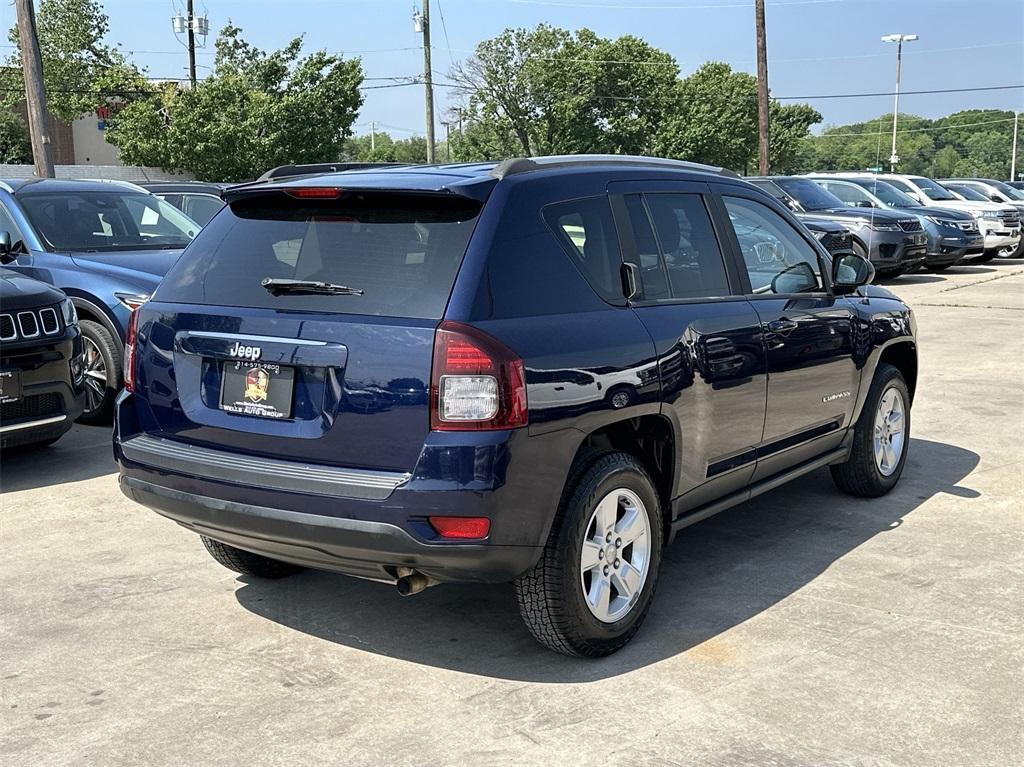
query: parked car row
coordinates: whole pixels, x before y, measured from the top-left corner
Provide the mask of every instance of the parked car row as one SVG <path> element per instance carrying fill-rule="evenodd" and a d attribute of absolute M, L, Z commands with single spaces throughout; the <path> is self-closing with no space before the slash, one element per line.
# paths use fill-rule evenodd
<path fill-rule="evenodd" d="M 893 174 L 857 173 L 821 173 L 800 176 L 752 177 L 747 180 L 766 190 L 793 210 L 805 221 L 811 217 L 839 222 L 851 233 L 853 250 L 874 263 L 880 276 L 895 277 L 921 267 L 931 271 L 941 271 L 963 262 L 985 262 L 997 257 L 1020 257 L 1024 250 L 1024 240 L 1021 235 L 1021 218 L 1024 211 L 1024 193 L 1007 184 L 989 180 L 948 180 L 942 184 L 924 177 Z"/>

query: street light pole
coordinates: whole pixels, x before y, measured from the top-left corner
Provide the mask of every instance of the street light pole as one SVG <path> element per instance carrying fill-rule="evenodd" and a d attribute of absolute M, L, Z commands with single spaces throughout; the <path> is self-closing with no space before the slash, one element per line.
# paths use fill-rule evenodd
<path fill-rule="evenodd" d="M 1017 181 L 1016 169 L 1017 159 L 1018 127 L 1020 113 L 1015 111 L 1013 135 L 1013 140 L 1011 156 L 1011 168 L 1010 181 Z"/>
<path fill-rule="evenodd" d="M 902 50 L 902 44 L 905 42 L 910 42 L 918 40 L 918 35 L 914 34 L 892 34 L 881 37 L 882 42 L 897 42 L 896 84 L 893 121 L 892 144 L 892 149 L 890 159 L 891 171 L 895 172 L 897 164 L 899 160 L 896 149 L 901 70 Z"/>

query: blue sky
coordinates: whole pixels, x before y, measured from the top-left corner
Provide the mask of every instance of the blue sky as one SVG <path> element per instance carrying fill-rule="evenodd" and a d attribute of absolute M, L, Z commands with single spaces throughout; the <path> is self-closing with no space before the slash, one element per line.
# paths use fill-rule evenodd
<path fill-rule="evenodd" d="M 770 86 L 775 97 L 893 90 L 896 46 L 878 40 L 886 33 L 917 33 L 921 40 L 904 46 L 903 90 L 919 90 L 1024 84 L 1024 0 L 766 0 Z M 453 61 L 469 55 L 477 42 L 512 26 L 532 27 L 541 21 L 568 28 L 588 27 L 605 37 L 633 34 L 674 55 L 685 75 L 709 59 L 723 60 L 742 70 L 754 72 L 753 0 L 431 0 L 434 69 L 443 80 Z M 230 21 L 243 28 L 246 39 L 263 48 L 278 48 L 294 36 L 305 35 L 306 46 L 362 56 L 367 78 L 412 76 L 422 72 L 422 56 L 411 18 L 413 0 L 196 0 L 197 10 L 208 14 L 212 31 Z M 185 77 L 187 57 L 170 30 L 172 0 L 103 0 L 111 21 L 111 39 L 124 45 L 153 76 Z M 423 132 L 423 90 L 421 86 L 368 90 L 356 132 L 368 132 L 371 119 L 397 136 Z M 933 118 L 965 108 L 1024 109 L 1024 89 L 1004 91 L 903 96 L 900 110 Z M 891 110 L 892 97 L 809 100 L 832 125 L 866 119 Z M 13 22 L 13 9 L 0 5 L 0 22 L 9 27 Z M 442 111 L 452 94 L 440 87 L 435 96 Z M 212 35 L 209 48 L 199 56 L 200 66 L 212 64 Z"/>

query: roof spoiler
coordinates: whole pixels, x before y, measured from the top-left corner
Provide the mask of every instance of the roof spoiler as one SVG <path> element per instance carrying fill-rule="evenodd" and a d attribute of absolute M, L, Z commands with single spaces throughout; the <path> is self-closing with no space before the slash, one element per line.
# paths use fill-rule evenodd
<path fill-rule="evenodd" d="M 277 180 L 315 174 L 334 173 L 355 170 L 365 170 L 390 167 L 408 167 L 408 163 L 388 162 L 336 162 L 330 163 L 296 164 L 278 166 L 262 174 L 257 180 L 262 181 Z"/>

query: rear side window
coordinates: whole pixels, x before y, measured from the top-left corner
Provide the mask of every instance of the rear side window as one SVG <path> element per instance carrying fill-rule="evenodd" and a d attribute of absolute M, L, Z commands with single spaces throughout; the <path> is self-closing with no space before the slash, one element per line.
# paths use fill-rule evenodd
<path fill-rule="evenodd" d="M 337 200 L 296 200 L 279 193 L 236 202 L 214 218 L 163 280 L 154 298 L 169 302 L 430 319 L 441 318 L 482 205 L 475 201 L 425 196 L 347 193 Z M 267 277 L 332 283 L 362 290 L 363 295 L 304 295 L 289 293 L 274 296 L 260 285 Z"/>
<path fill-rule="evenodd" d="M 607 301 L 622 304 L 624 299 L 621 272 L 622 263 L 617 234 L 608 200 L 605 196 L 601 196 L 550 205 L 544 208 L 543 213 L 545 219 L 562 246 L 597 293 Z"/>
<path fill-rule="evenodd" d="M 672 296 L 676 298 L 699 298 L 729 296 L 730 289 L 723 259 L 710 217 L 701 196 L 696 194 L 649 194 L 645 197 L 666 265 Z"/>

